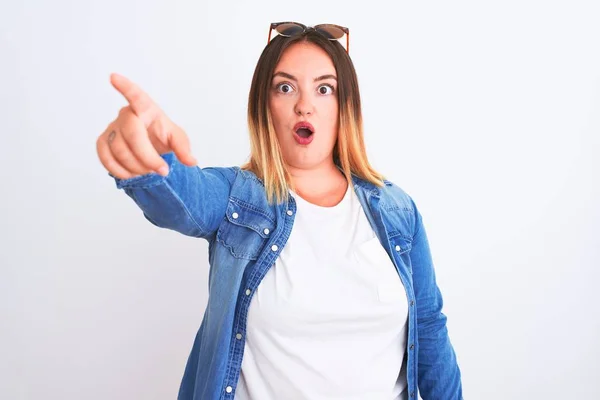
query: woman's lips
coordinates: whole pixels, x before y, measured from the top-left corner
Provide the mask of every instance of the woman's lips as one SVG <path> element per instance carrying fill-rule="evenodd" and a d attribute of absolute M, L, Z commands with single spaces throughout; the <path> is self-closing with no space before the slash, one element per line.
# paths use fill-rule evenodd
<path fill-rule="evenodd" d="M 293 135 L 295 139 L 298 143 L 302 145 L 306 145 L 312 142 L 314 135 L 315 130 L 313 126 L 309 123 L 305 121 L 303 121 L 298 123 L 294 126 Z"/>
<path fill-rule="evenodd" d="M 311 134 L 307 137 L 303 137 L 299 135 L 296 131 L 293 131 L 293 136 L 294 138 L 297 142 L 298 143 L 302 145 L 307 145 L 311 143 L 314 137 L 314 134 Z"/>
<path fill-rule="evenodd" d="M 295 131 L 296 131 L 301 128 L 305 128 L 309 130 L 314 133 L 315 131 L 314 127 L 309 122 L 305 121 L 303 121 L 296 123 L 293 129 Z"/>

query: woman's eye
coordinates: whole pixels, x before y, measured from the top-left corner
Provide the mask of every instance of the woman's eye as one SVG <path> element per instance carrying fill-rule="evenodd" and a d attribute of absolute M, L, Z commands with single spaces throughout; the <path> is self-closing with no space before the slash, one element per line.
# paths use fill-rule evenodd
<path fill-rule="evenodd" d="M 277 90 L 282 93 L 288 93 L 292 91 L 293 90 L 292 86 L 286 83 L 282 83 L 282 84 L 277 85 Z"/>
<path fill-rule="evenodd" d="M 332 86 L 328 85 L 323 85 L 318 88 L 319 93 L 323 95 L 332 94 L 334 90 Z"/>

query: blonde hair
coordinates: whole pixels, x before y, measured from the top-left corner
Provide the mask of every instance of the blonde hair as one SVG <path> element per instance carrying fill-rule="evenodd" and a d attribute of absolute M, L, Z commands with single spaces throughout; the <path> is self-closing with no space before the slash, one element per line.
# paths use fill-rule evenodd
<path fill-rule="evenodd" d="M 331 58 L 336 69 L 338 82 L 337 91 L 339 106 L 339 126 L 336 143 L 333 154 L 334 161 L 345 177 L 349 185 L 353 184 L 352 175 L 378 186 L 383 186 L 383 175 L 377 172 L 369 163 L 364 143 L 360 95 L 356 73 L 350 58 L 341 44 L 336 41 L 330 41 L 314 31 L 309 30 L 300 35 L 292 37 L 277 36 L 265 48 L 258 61 L 253 77 L 248 102 L 248 123 L 251 151 L 249 161 L 240 167 L 254 173 L 264 184 L 268 201 L 280 203 L 287 200 L 289 190 L 294 188 L 285 164 L 279 143 L 277 139 L 268 104 L 269 91 L 275 68 L 285 49 L 298 41 L 307 41 L 315 44 L 324 49 Z"/>

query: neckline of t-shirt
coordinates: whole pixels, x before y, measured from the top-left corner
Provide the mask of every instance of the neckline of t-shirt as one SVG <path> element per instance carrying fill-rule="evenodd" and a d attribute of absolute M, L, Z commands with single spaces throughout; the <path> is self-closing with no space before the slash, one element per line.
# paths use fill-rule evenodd
<path fill-rule="evenodd" d="M 353 189 L 352 185 L 348 185 L 345 193 L 342 199 L 336 205 L 332 206 L 321 206 L 310 202 L 306 200 L 299 195 L 295 191 L 290 190 L 290 192 L 296 201 L 297 205 L 301 208 L 308 208 L 311 212 L 322 213 L 328 213 L 326 214 L 336 213 L 340 212 L 346 209 L 350 202 Z"/>

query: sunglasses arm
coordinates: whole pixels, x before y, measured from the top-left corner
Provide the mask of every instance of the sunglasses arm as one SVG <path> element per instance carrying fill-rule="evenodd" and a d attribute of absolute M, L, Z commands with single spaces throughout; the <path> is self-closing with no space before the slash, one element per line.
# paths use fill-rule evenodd
<path fill-rule="evenodd" d="M 347 39 L 347 43 L 346 50 L 349 55 L 349 37 L 350 33 L 348 31 L 346 34 Z"/>
<path fill-rule="evenodd" d="M 273 28 L 274 27 L 270 26 L 268 36 L 268 40 L 267 45 L 269 44 L 271 39 L 271 35 Z"/>

